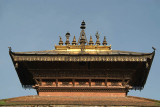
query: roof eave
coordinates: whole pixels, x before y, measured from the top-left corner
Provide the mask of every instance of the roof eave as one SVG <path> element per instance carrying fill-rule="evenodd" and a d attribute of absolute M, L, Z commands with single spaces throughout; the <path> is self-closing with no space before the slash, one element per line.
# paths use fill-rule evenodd
<path fill-rule="evenodd" d="M 143 84 L 144 84 L 143 86 L 144 88 L 144 85 L 145 85 L 150 71 L 151 67 L 155 54 L 155 49 L 152 53 L 152 57 L 150 61 L 147 63 L 150 63 L 149 68 L 148 66 L 146 77 L 145 75 L 145 80 Z"/>

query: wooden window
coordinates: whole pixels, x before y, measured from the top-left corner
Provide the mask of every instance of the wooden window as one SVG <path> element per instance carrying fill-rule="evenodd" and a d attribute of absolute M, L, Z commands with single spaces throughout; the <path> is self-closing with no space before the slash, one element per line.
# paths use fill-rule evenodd
<path fill-rule="evenodd" d="M 58 82 L 58 86 L 73 86 L 72 81 L 71 79 L 59 79 Z"/>
<path fill-rule="evenodd" d="M 87 79 L 79 79 L 75 80 L 75 86 L 89 86 L 89 80 Z"/>
<path fill-rule="evenodd" d="M 91 84 L 93 85 L 91 86 L 105 86 L 105 80 L 103 79 L 93 79 Z"/>
<path fill-rule="evenodd" d="M 107 81 L 111 84 L 108 86 L 121 86 L 121 82 L 122 84 L 121 80 L 111 79 L 110 79 Z"/>

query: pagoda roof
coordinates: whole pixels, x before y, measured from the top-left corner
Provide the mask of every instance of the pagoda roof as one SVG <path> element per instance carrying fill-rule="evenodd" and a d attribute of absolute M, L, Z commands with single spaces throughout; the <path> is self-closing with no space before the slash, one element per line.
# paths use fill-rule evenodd
<path fill-rule="evenodd" d="M 37 64 L 36 69 L 42 69 L 44 65 L 45 66 L 49 68 L 51 67 L 51 65 L 59 63 L 59 64 L 68 63 L 73 63 L 75 64 L 79 62 L 84 62 L 91 63 L 89 62 L 98 63 L 100 62 L 102 65 L 107 63 L 109 65 L 110 63 L 110 65 L 113 70 L 116 65 L 121 71 L 121 67 L 124 71 L 126 71 L 130 72 L 130 69 L 122 68 L 120 64 L 128 66 L 127 64 L 129 64 L 137 66 L 137 68 L 133 68 L 131 69 L 138 73 L 135 74 L 140 76 L 139 77 L 139 78 L 134 81 L 133 81 L 135 89 L 138 87 L 141 89 L 143 88 L 148 76 L 149 71 L 155 54 L 155 47 L 154 49 L 153 47 L 154 51 L 150 53 L 137 52 L 127 51 L 113 50 L 111 49 L 111 45 L 107 45 L 106 37 L 104 37 L 103 43 L 100 43 L 100 39 L 99 41 L 100 36 L 98 32 L 96 34 L 96 39 L 97 39 L 95 44 L 94 44 L 91 36 L 88 44 L 85 32 L 85 25 L 86 24 L 82 23 L 82 28 L 78 42 L 77 43 L 74 35 L 74 37 L 71 46 L 69 40 L 70 34 L 68 31 L 66 34 L 66 41 L 64 46 L 63 43 L 61 36 L 60 38 L 59 45 L 55 45 L 55 50 L 34 51 L 26 52 L 12 52 L 11 48 L 9 49 L 9 53 L 12 59 L 14 65 L 19 77 L 21 82 L 25 87 L 29 87 L 35 84 L 35 80 L 34 82 L 33 77 L 30 73 L 30 69 L 27 68 L 32 68 L 32 65 Z M 117 65 L 114 64 L 118 61 Z M 57 68 L 59 69 L 60 68 L 61 70 L 61 67 Z M 99 45 L 102 44 L 104 45 Z"/>
<path fill-rule="evenodd" d="M 97 50 L 87 51 L 81 52 L 83 51 L 78 51 L 62 50 L 45 50 L 43 51 L 36 51 L 20 52 L 11 52 L 12 54 L 17 55 L 83 55 L 81 54 L 86 55 L 114 55 L 118 56 L 119 55 L 135 56 L 139 55 L 138 56 L 150 55 L 154 53 L 153 52 L 151 53 L 136 52 L 128 51 L 112 50 L 106 51 Z"/>
<path fill-rule="evenodd" d="M 95 51 L 76 51 L 58 50 L 50 50 L 40 51 L 22 52 L 12 52 L 10 49 L 10 52 L 9 52 L 15 67 L 17 70 L 18 63 L 23 64 L 26 62 L 35 62 L 35 61 L 40 63 L 41 62 L 62 62 L 62 63 L 65 62 L 119 62 L 123 63 L 128 62 L 136 62 L 132 64 L 134 64 L 138 63 L 145 64 L 145 66 L 141 66 L 141 71 L 146 71 L 142 77 L 141 76 L 141 80 L 143 76 L 143 80 L 140 86 L 136 86 L 134 87 L 139 87 L 141 90 L 144 86 L 144 85 L 146 82 L 150 68 L 152 64 L 153 59 L 155 54 L 155 50 L 151 53 L 143 53 L 139 52 L 123 51 L 115 50 L 99 51 L 93 50 Z M 32 82 L 28 82 L 26 83 L 25 79 L 21 78 L 21 76 L 19 76 L 22 84 L 25 87 L 30 87 L 29 83 L 30 84 L 35 84 Z M 113 65 L 116 63 L 112 63 Z M 135 88 L 133 89 L 137 89 L 139 88 Z M 30 80 L 32 80 L 31 78 Z M 23 80 L 25 81 L 22 81 Z M 27 84 L 29 85 L 26 85 Z"/>
<path fill-rule="evenodd" d="M 151 53 L 143 53 L 139 52 L 123 51 L 115 50 L 99 51 L 93 50 L 95 51 L 76 51 L 58 50 L 50 50 L 40 51 L 22 52 L 13 52 L 10 50 L 9 52 L 13 62 L 18 74 L 22 84 L 25 87 L 31 87 L 34 83 L 32 80 L 33 77 L 23 77 L 23 76 L 20 71 L 22 71 L 19 69 L 18 71 L 17 67 L 25 63 L 26 62 L 52 62 L 69 62 L 93 62 L 91 61 L 97 62 L 119 62 L 123 63 L 128 62 L 136 62 L 133 64 L 138 63 L 145 64 L 145 67 L 141 66 L 141 71 L 145 70 L 147 72 L 143 73 L 146 75 L 141 76 L 141 80 L 143 77 L 143 81 L 139 84 L 141 85 L 135 86 L 134 90 L 140 88 L 141 89 L 143 88 L 148 76 L 151 65 L 155 54 L 155 50 Z M 24 80 L 26 79 L 23 78 L 28 78 L 28 82 Z M 25 74 L 28 75 L 30 74 Z M 112 63 L 114 64 L 116 63 Z"/>
<path fill-rule="evenodd" d="M 91 50 L 86 51 L 64 50 L 46 50 L 44 51 L 40 51 L 22 52 L 14 52 L 10 51 L 10 55 L 12 58 L 13 62 L 20 61 L 70 61 L 76 62 L 83 61 L 106 61 L 127 61 L 138 62 L 136 61 L 144 62 L 142 61 L 147 62 L 147 59 L 151 59 L 149 60 L 152 61 L 155 53 L 155 51 L 151 52 L 153 53 L 148 53 L 134 52 L 128 51 L 110 50 L 105 50 L 107 51 L 99 50 L 95 50 L 89 51 Z"/>

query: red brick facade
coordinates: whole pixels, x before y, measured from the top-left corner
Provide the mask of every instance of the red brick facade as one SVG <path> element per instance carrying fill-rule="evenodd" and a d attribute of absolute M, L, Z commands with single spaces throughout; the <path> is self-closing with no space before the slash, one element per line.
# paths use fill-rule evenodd
<path fill-rule="evenodd" d="M 110 97 L 125 97 L 126 95 L 127 94 L 123 92 L 121 93 L 114 93 L 100 92 L 39 92 L 39 94 L 38 92 L 39 96 L 95 96 Z"/>

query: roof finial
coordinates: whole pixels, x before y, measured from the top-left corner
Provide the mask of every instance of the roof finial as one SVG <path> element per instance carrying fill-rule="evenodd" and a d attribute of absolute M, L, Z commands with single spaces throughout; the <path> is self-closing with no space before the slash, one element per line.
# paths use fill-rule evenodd
<path fill-rule="evenodd" d="M 65 36 L 66 36 L 66 40 L 65 44 L 68 45 L 70 44 L 69 40 L 70 34 L 68 31 Z"/>
<path fill-rule="evenodd" d="M 81 27 L 79 28 L 84 29 L 86 28 L 85 25 L 84 19 L 81 24 Z"/>
<path fill-rule="evenodd" d="M 104 36 L 104 39 L 102 44 L 106 46 L 107 45 L 106 36 Z"/>
<path fill-rule="evenodd" d="M 72 42 L 72 45 L 76 45 L 76 41 L 75 34 Z"/>
<path fill-rule="evenodd" d="M 90 36 L 90 38 L 89 45 L 93 45 L 94 43 L 92 39 L 92 36 Z"/>
<path fill-rule="evenodd" d="M 83 32 L 81 32 L 80 43 L 80 44 L 84 44 L 84 46 L 86 42 L 85 33 Z"/>
<path fill-rule="evenodd" d="M 82 23 L 81 22 L 81 27 L 80 28 L 82 29 L 77 43 L 78 45 L 79 43 L 82 44 L 82 42 L 85 46 L 86 42 L 88 46 L 88 43 L 85 32 L 85 24 L 84 19 Z"/>
<path fill-rule="evenodd" d="M 96 36 L 97 40 L 96 41 L 96 45 L 100 45 L 100 39 L 99 41 L 100 36 L 98 32 L 97 32 L 95 36 Z"/>
<path fill-rule="evenodd" d="M 12 48 L 11 47 L 7 47 L 9 48 L 9 52 L 13 51 L 12 50 Z"/>
<path fill-rule="evenodd" d="M 156 48 L 152 46 L 152 48 L 155 52 Z"/>
<path fill-rule="evenodd" d="M 58 37 L 60 37 L 59 44 L 59 45 L 63 45 L 63 42 L 61 36 Z"/>

